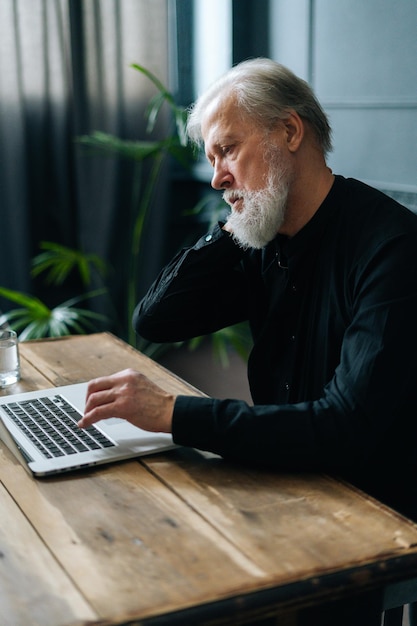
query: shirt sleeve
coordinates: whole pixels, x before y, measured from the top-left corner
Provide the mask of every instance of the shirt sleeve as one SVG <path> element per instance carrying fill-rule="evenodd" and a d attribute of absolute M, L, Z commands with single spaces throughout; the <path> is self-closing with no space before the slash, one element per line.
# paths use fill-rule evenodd
<path fill-rule="evenodd" d="M 156 342 L 175 342 L 210 333 L 225 327 L 247 319 L 247 301 L 244 275 L 239 266 L 243 252 L 228 233 L 218 224 L 211 232 L 204 236 L 192 247 L 181 250 L 161 273 L 146 295 L 136 308 L 133 317 L 133 324 L 137 333 L 146 339 Z"/>

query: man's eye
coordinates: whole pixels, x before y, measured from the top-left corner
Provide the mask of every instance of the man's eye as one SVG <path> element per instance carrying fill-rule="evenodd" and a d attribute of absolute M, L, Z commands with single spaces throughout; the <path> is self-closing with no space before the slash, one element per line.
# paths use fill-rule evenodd
<path fill-rule="evenodd" d="M 224 146 L 222 149 L 222 154 L 225 155 L 229 154 L 231 152 L 232 148 L 232 146 Z"/>

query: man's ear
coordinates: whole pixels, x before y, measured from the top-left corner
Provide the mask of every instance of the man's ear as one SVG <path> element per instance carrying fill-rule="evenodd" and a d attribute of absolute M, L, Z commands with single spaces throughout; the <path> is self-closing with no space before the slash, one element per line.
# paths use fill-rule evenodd
<path fill-rule="evenodd" d="M 299 148 L 304 136 L 304 123 L 300 116 L 294 111 L 290 111 L 287 118 L 283 120 L 286 135 L 286 141 L 289 152 L 296 152 Z"/>

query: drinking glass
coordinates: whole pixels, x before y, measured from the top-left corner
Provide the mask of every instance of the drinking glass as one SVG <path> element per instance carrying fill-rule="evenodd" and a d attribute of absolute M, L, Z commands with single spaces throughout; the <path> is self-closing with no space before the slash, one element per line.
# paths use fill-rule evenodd
<path fill-rule="evenodd" d="M 16 383 L 20 378 L 20 363 L 19 354 L 18 339 L 15 331 L 11 330 L 0 329 L 0 388 Z"/>

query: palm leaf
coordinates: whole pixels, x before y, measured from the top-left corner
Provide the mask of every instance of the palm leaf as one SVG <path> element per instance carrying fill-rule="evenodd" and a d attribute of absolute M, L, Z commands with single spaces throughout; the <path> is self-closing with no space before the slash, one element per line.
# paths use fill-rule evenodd
<path fill-rule="evenodd" d="M 52 309 L 50 309 L 38 299 L 24 294 L 0 287 L 0 295 L 12 301 L 23 305 L 23 308 L 14 309 L 3 314 L 0 318 L 0 323 L 6 323 L 19 334 L 19 340 L 24 341 L 51 336 L 60 336 L 69 335 L 72 331 L 82 335 L 88 330 L 97 330 L 94 321 L 107 321 L 105 316 L 88 310 L 74 307 L 80 301 L 100 295 L 106 292 L 105 288 L 97 290 L 73 298 Z"/>
<path fill-rule="evenodd" d="M 39 245 L 43 251 L 32 260 L 32 276 L 37 276 L 45 271 L 47 275 L 45 280 L 47 284 L 61 285 L 73 270 L 77 270 L 85 287 L 91 283 L 91 268 L 94 268 L 102 277 L 106 272 L 106 266 L 104 262 L 98 255 L 92 254 L 86 254 L 80 251 L 72 249 L 57 243 L 44 241 Z"/>
<path fill-rule="evenodd" d="M 41 316 L 46 315 L 49 311 L 48 307 L 37 298 L 38 297 L 31 296 L 22 292 L 15 291 L 4 287 L 0 287 L 0 296 L 24 307 L 25 310 L 30 311 L 35 315 Z"/>
<path fill-rule="evenodd" d="M 95 131 L 90 135 L 81 136 L 76 141 L 96 153 L 106 153 L 111 156 L 116 155 L 125 158 L 132 159 L 136 161 L 142 161 L 147 158 L 158 154 L 161 149 L 161 142 L 124 140 L 110 134 L 99 131 Z"/>
<path fill-rule="evenodd" d="M 179 139 L 182 146 L 187 146 L 188 142 L 186 131 L 187 110 L 183 107 L 181 107 L 176 104 L 173 96 L 156 76 L 146 68 L 138 64 L 132 64 L 131 67 L 142 73 L 154 84 L 158 91 L 151 99 L 146 111 L 146 115 L 148 122 L 147 131 L 150 132 L 154 129 L 157 117 L 163 104 L 167 102 L 173 114 Z"/>
<path fill-rule="evenodd" d="M 163 94 L 165 99 L 171 104 L 172 103 L 175 107 L 175 103 L 172 95 L 166 88 L 163 84 L 157 77 L 156 75 L 149 70 L 143 66 L 139 64 L 134 63 L 130 66 L 144 75 L 154 84 L 158 91 Z"/>

